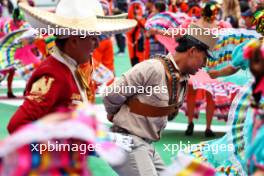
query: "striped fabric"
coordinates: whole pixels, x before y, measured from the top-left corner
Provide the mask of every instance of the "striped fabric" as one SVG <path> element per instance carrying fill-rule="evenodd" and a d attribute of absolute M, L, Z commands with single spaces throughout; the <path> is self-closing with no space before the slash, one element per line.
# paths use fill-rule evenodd
<path fill-rule="evenodd" d="M 238 94 L 234 100 L 230 110 L 227 125 L 229 129 L 225 136 L 219 139 L 208 141 L 201 143 L 197 146 L 195 150 L 191 150 L 186 153 L 188 153 L 202 161 L 205 161 L 211 164 L 217 170 L 219 174 L 224 174 L 230 176 L 246 176 L 247 171 L 246 170 L 245 152 L 247 149 L 247 140 L 249 136 L 248 132 L 249 125 L 251 124 L 251 120 L 252 116 L 251 111 L 248 111 L 251 92 L 251 87 L 250 85 L 243 88 Z M 212 148 L 221 145 L 227 146 L 230 150 L 219 150 L 215 154 Z"/>
<path fill-rule="evenodd" d="M 14 25 L 14 23 L 13 19 L 9 18 L 11 19 L 6 19 L 6 20 L 2 27 L 4 28 L 2 29 L 5 34 L 8 34 L 14 31 L 22 29 L 28 28 L 30 27 L 29 23 L 25 22 L 23 22 L 23 23 L 18 29 L 17 26 Z"/>
<path fill-rule="evenodd" d="M 230 107 L 235 96 L 239 91 L 241 87 L 237 85 L 230 82 L 222 82 L 216 79 L 211 79 L 209 75 L 204 71 L 203 70 L 199 70 L 196 74 L 192 76 L 191 74 L 190 78 L 189 83 L 196 92 L 196 96 L 192 98 L 196 99 L 194 111 L 194 118 L 198 118 L 200 113 L 202 109 L 206 110 L 206 99 L 207 93 L 210 93 L 213 101 L 215 105 L 214 113 L 214 117 L 217 117 L 218 120 L 222 120 L 227 121 L 228 119 L 228 115 Z M 187 99 L 185 99 L 185 102 L 181 108 L 185 113 L 186 115 L 188 114 L 187 103 Z"/>
<path fill-rule="evenodd" d="M 18 30 L 9 34 L 2 39 L 0 47 L 0 69 L 4 69 L 6 67 L 14 64 L 14 63 L 15 57 L 14 59 L 15 51 L 16 49 L 22 46 L 22 44 L 20 43 L 14 43 L 15 40 L 23 34 L 26 30 L 27 29 L 21 29 L 23 30 Z M 9 46 L 13 46 L 13 48 L 11 47 Z"/>
<path fill-rule="evenodd" d="M 96 82 L 97 85 L 101 85 L 109 82 L 113 80 L 114 79 L 114 75 L 113 72 L 106 67 L 102 64 L 101 63 L 99 64 L 95 64 L 95 68 L 92 75 L 92 79 Z"/>
<path fill-rule="evenodd" d="M 166 55 L 167 53 L 166 48 L 158 41 L 157 41 L 155 37 L 150 37 L 149 41 L 150 43 L 150 56 L 153 56 L 157 54 L 161 54 Z"/>
<path fill-rule="evenodd" d="M 264 95 L 262 95 L 258 104 L 254 101 L 252 96 L 252 104 L 257 105 L 253 110 L 254 111 L 253 122 L 249 129 L 249 135 L 248 142 L 249 146 L 246 151 L 247 165 L 248 169 L 248 173 L 249 175 L 253 175 L 258 169 L 263 169 L 264 167 L 264 147 L 263 149 L 264 143 L 263 139 L 264 135 Z M 264 89 L 263 86 L 262 89 Z"/>
<path fill-rule="evenodd" d="M 176 28 L 186 20 L 190 18 L 185 14 L 181 13 L 163 12 L 158 14 L 157 14 L 148 19 L 145 25 L 147 31 L 148 30 L 151 28 L 153 28 L 161 30 L 172 28 Z"/>
<path fill-rule="evenodd" d="M 19 76 L 26 80 L 31 76 L 33 70 L 38 66 L 40 62 L 40 58 L 39 58 L 32 53 L 31 50 L 32 49 L 38 46 L 35 46 L 36 43 L 31 44 L 24 46 L 23 44 L 23 40 L 26 40 L 32 42 L 39 38 L 38 37 L 38 36 L 31 32 L 31 29 L 21 29 L 10 33 L 4 37 L 1 43 L 0 48 L 0 70 L 7 69 L 5 68 L 11 67 L 15 68 L 18 75 Z M 49 51 L 54 45 L 55 44 L 53 36 L 47 36 L 42 39 L 44 43 L 45 47 L 43 50 L 47 50 L 42 54 L 48 53 Z"/>
<path fill-rule="evenodd" d="M 35 64 L 30 64 L 23 66 L 25 65 L 17 65 L 17 63 L 14 67 L 16 68 L 16 74 L 26 80 L 28 80 L 35 69 L 36 67 L 37 69 L 37 65 Z"/>
<path fill-rule="evenodd" d="M 261 37 L 262 36 L 255 31 L 256 30 L 238 29 L 228 28 L 224 28 L 217 32 L 221 35 L 219 35 L 219 40 L 218 40 L 213 52 L 213 57 L 215 58 L 211 59 L 209 57 L 207 64 L 208 69 L 217 69 L 225 67 L 230 61 L 232 52 L 236 46 L 244 42 L 244 41 L 252 39 Z"/>
<path fill-rule="evenodd" d="M 212 176 L 216 175 L 216 172 L 214 168 L 208 164 L 192 157 L 187 155 L 180 152 L 179 151 L 178 155 L 172 165 L 171 165 L 160 175 L 165 176 Z"/>
<path fill-rule="evenodd" d="M 1 50 L 2 58 L 1 66 L 2 70 L 12 67 L 16 69 L 16 72 L 18 75 L 19 76 L 26 80 L 29 78 L 32 72 L 35 68 L 35 64 L 23 65 L 21 62 L 21 60 L 15 60 L 15 53 L 17 49 L 22 47 L 22 44 L 11 44 L 11 48 L 10 46 L 6 51 Z M 4 51 L 6 54 L 6 56 L 4 58 L 3 53 Z M 2 59 L 5 58 L 6 60 Z"/>

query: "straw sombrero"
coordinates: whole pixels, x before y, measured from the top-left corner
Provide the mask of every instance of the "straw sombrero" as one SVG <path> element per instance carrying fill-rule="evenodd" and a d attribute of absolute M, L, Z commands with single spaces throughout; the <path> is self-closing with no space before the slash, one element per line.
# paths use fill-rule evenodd
<path fill-rule="evenodd" d="M 32 26 L 34 28 L 38 29 L 42 29 L 52 31 L 55 35 L 59 36 L 80 35 L 87 35 L 112 34 L 120 33 L 128 31 L 136 26 L 137 22 L 135 20 L 123 19 L 123 15 L 113 16 L 109 17 L 105 16 L 101 5 L 99 1 L 95 0 L 60 0 L 56 8 L 55 13 L 50 12 L 29 6 L 27 3 L 23 2 L 18 5 L 24 11 L 26 19 Z"/>

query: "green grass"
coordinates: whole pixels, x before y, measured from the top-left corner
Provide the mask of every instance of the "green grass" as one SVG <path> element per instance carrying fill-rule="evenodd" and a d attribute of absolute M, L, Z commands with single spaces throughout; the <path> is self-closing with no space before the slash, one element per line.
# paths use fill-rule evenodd
<path fill-rule="evenodd" d="M 10 105 L 2 104 L 0 102 L 0 123 L 1 121 L 0 126 L 0 140 L 7 136 L 8 134 L 8 133 L 6 128 L 11 116 L 12 116 L 15 111 L 16 111 L 17 107 L 11 106 Z"/>
<path fill-rule="evenodd" d="M 118 78 L 119 77 L 123 74 L 121 73 L 124 73 L 129 70 L 130 67 L 131 69 L 130 59 L 129 59 L 127 50 L 126 49 L 125 55 L 120 57 L 121 56 L 115 56 L 114 59 L 115 74 Z M 114 48 L 115 52 L 117 51 L 116 47 Z"/>
<path fill-rule="evenodd" d="M 14 88 L 12 89 L 14 93 L 22 92 L 25 90 L 22 88 Z M 0 88 L 0 92 L 1 94 L 5 94 L 7 91 L 7 89 L 5 88 Z"/>

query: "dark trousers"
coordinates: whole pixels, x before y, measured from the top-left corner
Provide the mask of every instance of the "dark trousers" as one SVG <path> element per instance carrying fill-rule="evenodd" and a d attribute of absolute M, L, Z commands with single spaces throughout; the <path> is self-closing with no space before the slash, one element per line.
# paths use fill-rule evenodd
<path fill-rule="evenodd" d="M 116 34 L 115 37 L 119 51 L 117 52 L 125 52 L 126 41 L 124 40 L 126 40 L 124 35 L 122 34 Z"/>

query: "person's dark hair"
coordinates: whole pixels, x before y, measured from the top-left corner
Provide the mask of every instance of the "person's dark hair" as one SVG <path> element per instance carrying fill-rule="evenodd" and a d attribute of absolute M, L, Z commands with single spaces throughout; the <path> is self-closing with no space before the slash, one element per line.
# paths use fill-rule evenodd
<path fill-rule="evenodd" d="M 19 18 L 20 12 L 20 11 L 17 7 L 15 10 L 14 8 L 13 15 L 13 19 L 15 19 L 15 20 Z"/>
<path fill-rule="evenodd" d="M 212 17 L 210 16 L 214 15 L 212 9 L 211 11 L 211 6 L 217 4 L 215 1 L 210 1 L 209 3 L 208 1 L 203 9 L 203 16 L 208 17 Z"/>
<path fill-rule="evenodd" d="M 187 35 L 186 35 L 182 37 L 178 39 L 177 38 L 178 46 L 176 47 L 176 51 L 182 53 L 182 52 L 186 52 L 189 49 L 193 47 L 194 47 L 200 51 L 207 51 L 208 47 L 206 46 L 204 46 L 195 41 L 196 40 L 191 40 L 189 36 Z"/>
<path fill-rule="evenodd" d="M 190 0 L 192 1 L 188 1 L 189 9 L 189 10 L 193 7 L 200 7 L 199 4 L 199 2 L 194 0 Z"/>
<path fill-rule="evenodd" d="M 250 9 L 249 5 L 247 1 L 240 1 L 240 5 L 241 13 L 245 12 L 249 9 Z"/>
<path fill-rule="evenodd" d="M 157 1 L 157 3 L 156 1 L 154 5 L 155 7 L 159 12 L 163 12 L 166 11 L 166 6 L 165 2 L 161 1 Z"/>
<path fill-rule="evenodd" d="M 69 38 L 59 39 L 61 38 L 56 38 L 55 41 L 57 47 L 62 50 L 63 48 L 64 50 L 64 47 L 68 39 Z"/>

